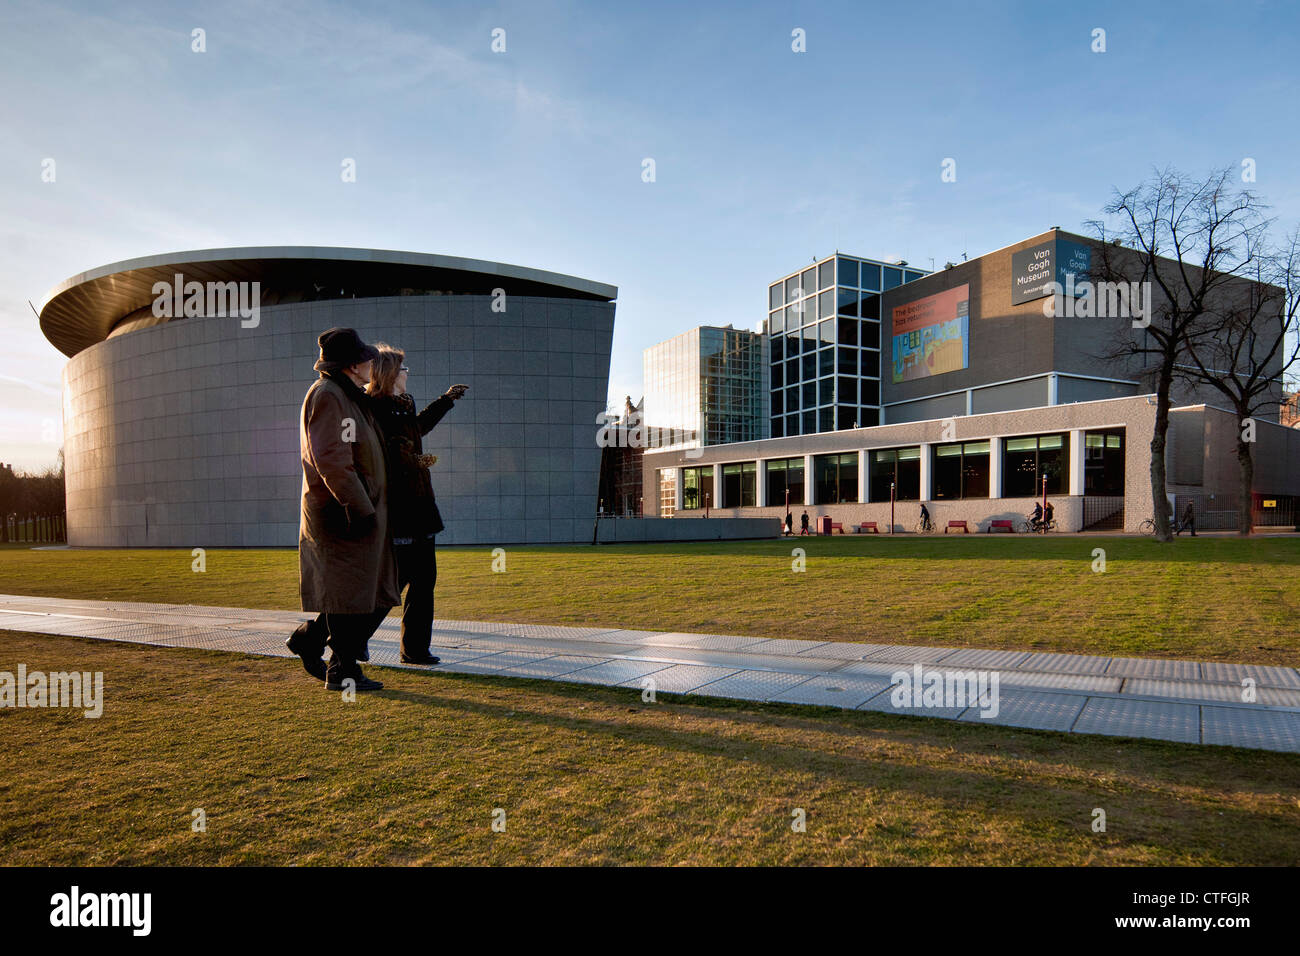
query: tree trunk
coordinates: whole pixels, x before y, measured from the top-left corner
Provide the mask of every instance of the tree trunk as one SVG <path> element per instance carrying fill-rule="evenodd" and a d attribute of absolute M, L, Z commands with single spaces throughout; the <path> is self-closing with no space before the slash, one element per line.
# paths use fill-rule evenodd
<path fill-rule="evenodd" d="M 1243 416 L 1238 417 L 1237 455 L 1240 466 L 1240 483 L 1238 513 L 1238 533 L 1242 536 L 1248 536 L 1252 533 L 1253 517 L 1253 459 L 1251 443 L 1244 440 L 1244 427 L 1242 421 Z"/>
<path fill-rule="evenodd" d="M 1164 542 L 1173 541 L 1168 509 L 1165 453 L 1169 420 L 1170 396 L 1172 380 L 1172 363 L 1165 360 L 1162 364 L 1157 385 L 1156 419 L 1151 444 L 1151 463 L 1150 472 L 1153 501 L 1153 520 L 1156 528 L 1155 539 Z"/>

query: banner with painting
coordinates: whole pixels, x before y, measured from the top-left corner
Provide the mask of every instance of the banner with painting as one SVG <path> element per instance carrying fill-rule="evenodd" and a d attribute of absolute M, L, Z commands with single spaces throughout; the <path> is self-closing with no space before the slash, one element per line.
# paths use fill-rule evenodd
<path fill-rule="evenodd" d="M 969 285 L 963 285 L 893 308 L 892 313 L 893 382 L 897 383 L 967 368 L 969 356 Z"/>

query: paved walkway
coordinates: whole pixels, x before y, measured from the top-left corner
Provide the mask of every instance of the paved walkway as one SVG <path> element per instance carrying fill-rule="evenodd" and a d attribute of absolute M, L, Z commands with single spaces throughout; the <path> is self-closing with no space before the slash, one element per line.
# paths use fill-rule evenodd
<path fill-rule="evenodd" d="M 648 677 L 657 692 L 893 712 L 1064 732 L 1101 734 L 1300 752 L 1300 672 L 1296 668 L 1025 652 L 815 641 L 542 625 L 440 620 L 435 625 L 433 644 L 443 663 L 434 670 L 618 686 L 640 690 Z M 307 615 L 301 612 L 61 599 L 0 595 L 0 629 L 288 657 L 283 640 Z M 891 704 L 891 675 L 916 664 L 938 671 L 997 670 L 1000 683 L 997 716 L 987 716 L 980 706 L 902 709 Z M 370 643 L 372 664 L 399 668 L 397 622 L 389 618 Z M 1242 703 L 1244 678 L 1255 680 L 1256 703 Z"/>

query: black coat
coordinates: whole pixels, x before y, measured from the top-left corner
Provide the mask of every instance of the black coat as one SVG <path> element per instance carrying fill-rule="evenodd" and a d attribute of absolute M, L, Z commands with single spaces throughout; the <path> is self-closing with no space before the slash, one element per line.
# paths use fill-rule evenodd
<path fill-rule="evenodd" d="M 396 539 L 414 539 L 426 537 L 445 530 L 436 504 L 429 469 L 420 465 L 418 459 L 423 452 L 422 437 L 434 428 L 454 404 L 454 400 L 444 395 L 436 399 L 417 415 L 413 396 L 405 394 L 399 396 L 370 396 L 370 408 L 385 439 L 388 479 L 389 535 Z"/>

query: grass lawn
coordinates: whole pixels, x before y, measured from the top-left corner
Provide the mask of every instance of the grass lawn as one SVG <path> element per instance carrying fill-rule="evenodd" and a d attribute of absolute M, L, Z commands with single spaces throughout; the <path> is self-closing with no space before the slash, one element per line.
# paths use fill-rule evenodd
<path fill-rule="evenodd" d="M 1201 537 L 1162 544 L 1146 538 L 989 536 L 889 539 L 837 537 L 777 541 L 607 546 L 509 546 L 505 573 L 493 573 L 491 548 L 443 548 L 439 553 L 438 613 L 440 617 L 908 644 L 924 644 L 1300 665 L 1300 537 Z M 193 573 L 190 551 L 41 551 L 13 546 L 0 550 L 0 593 L 287 609 L 297 609 L 297 553 L 290 550 L 216 550 L 206 553 L 206 573 Z M 793 548 L 806 550 L 806 572 L 792 572 Z M 1094 548 L 1106 549 L 1106 572 L 1093 572 Z"/>
<path fill-rule="evenodd" d="M 98 721 L 68 711 L 0 709 L 7 772 L 0 779 L 0 839 L 7 864 L 782 864 L 1293 864 L 1300 856 L 1300 755 L 1035 732 L 881 714 L 663 697 L 655 704 L 641 703 L 639 692 L 532 681 L 374 669 L 388 688 L 348 704 L 309 679 L 293 661 L 8 632 L 0 636 L 0 670 L 90 670 L 104 673 L 104 713 Z M 207 833 L 190 831 L 195 807 L 207 813 Z M 807 832 L 791 830 L 793 809 L 806 810 Z M 1106 833 L 1091 831 L 1094 807 L 1107 814 Z M 506 810 L 506 832 L 492 832 L 493 809 Z"/>

